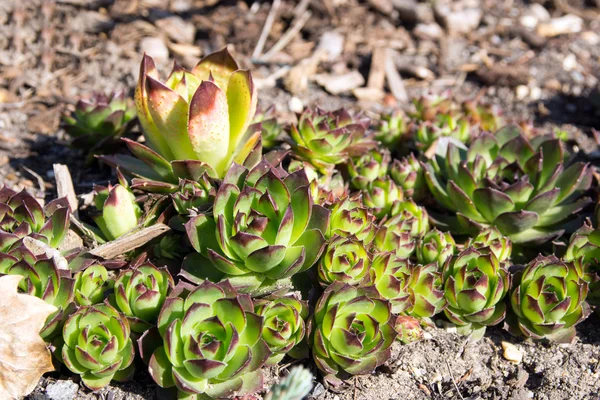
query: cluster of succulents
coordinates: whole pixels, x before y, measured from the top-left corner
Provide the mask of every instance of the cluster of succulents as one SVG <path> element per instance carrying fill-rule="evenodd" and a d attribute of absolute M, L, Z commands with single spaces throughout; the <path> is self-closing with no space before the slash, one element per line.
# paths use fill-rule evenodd
<path fill-rule="evenodd" d="M 144 56 L 134 98 L 145 143 L 123 138 L 132 155 L 106 154 L 100 158 L 117 168 L 117 184 L 96 187 L 87 226 L 96 247 L 160 221 L 172 229 L 168 234 L 114 260 L 95 259 L 86 253 L 66 252 L 66 266 L 53 257 L 69 227 L 69 208 L 62 199 L 43 206 L 27 193 L 0 189 L 0 274 L 22 274 L 21 290 L 59 307 L 41 333 L 54 346 L 56 358 L 94 390 L 132 376 L 139 356 L 158 386 L 177 392 L 180 399 L 228 398 L 253 393 L 262 388 L 261 367 L 276 364 L 287 358 L 311 358 L 329 385 L 339 386 L 352 375 L 370 373 L 390 359 L 392 344 L 417 341 L 441 318 L 456 326 L 458 332 L 478 340 L 488 327 L 506 321 L 512 333 L 538 339 L 569 341 L 584 318 L 600 296 L 600 230 L 581 222 L 591 201 L 584 196 L 592 181 L 592 166 L 574 162 L 564 143 L 552 135 L 529 137 L 516 126 L 506 125 L 493 108 L 471 102 L 458 105 L 448 96 L 416 99 L 412 113 L 397 113 L 374 122 L 347 110 L 306 109 L 295 124 L 280 126 L 271 110 L 256 115 L 257 95 L 250 71 L 241 69 L 226 49 L 206 56 L 191 72 L 175 64 L 169 78 L 161 83 L 152 58 Z M 34 252 L 28 247 L 32 240 L 44 244 L 47 252 Z M 567 243 L 559 259 L 552 250 L 561 238 Z"/>

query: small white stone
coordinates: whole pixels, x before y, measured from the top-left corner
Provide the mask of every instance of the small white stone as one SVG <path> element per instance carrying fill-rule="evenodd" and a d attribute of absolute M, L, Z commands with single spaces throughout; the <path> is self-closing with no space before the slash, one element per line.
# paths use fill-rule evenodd
<path fill-rule="evenodd" d="M 527 86 L 523 85 L 518 85 L 515 91 L 516 98 L 519 100 L 522 100 L 526 98 L 529 94 L 529 89 Z"/>
<path fill-rule="evenodd" d="M 140 42 L 140 50 L 148 55 L 154 59 L 158 62 L 163 62 L 169 60 L 169 51 L 166 45 L 162 39 L 157 37 L 144 37 Z"/>
<path fill-rule="evenodd" d="M 557 18 L 552 19 L 546 23 L 540 23 L 537 27 L 537 33 L 542 36 L 547 37 L 552 37 L 557 36 L 562 34 L 577 33 L 581 31 L 583 27 L 583 19 L 575 15 L 567 14 L 567 15 Z"/>
<path fill-rule="evenodd" d="M 531 100 L 535 101 L 540 99 L 542 94 L 542 89 L 536 86 L 535 86 L 531 88 L 530 87 L 530 92 L 529 97 L 530 95 Z"/>
<path fill-rule="evenodd" d="M 538 20 L 535 16 L 531 15 L 523 15 L 519 20 L 520 23 L 523 27 L 532 29 L 536 27 L 539 21 Z"/>
<path fill-rule="evenodd" d="M 600 37 L 599 35 L 592 31 L 586 31 L 582 33 L 581 32 L 580 38 L 586 42 L 591 45 L 596 45 L 600 43 Z"/>
<path fill-rule="evenodd" d="M 523 353 L 518 347 L 513 344 L 508 342 L 502 341 L 501 343 L 503 350 L 503 357 L 507 360 L 513 363 L 518 364 L 522 362 L 523 358 Z"/>
<path fill-rule="evenodd" d="M 562 64 L 564 70 L 567 71 L 571 71 L 577 68 L 578 63 L 576 58 L 574 54 L 571 53 L 564 58 Z"/>
<path fill-rule="evenodd" d="M 297 97 L 292 97 L 289 101 L 288 106 L 290 110 L 291 111 L 295 113 L 301 113 L 304 109 L 304 105 L 301 99 Z"/>

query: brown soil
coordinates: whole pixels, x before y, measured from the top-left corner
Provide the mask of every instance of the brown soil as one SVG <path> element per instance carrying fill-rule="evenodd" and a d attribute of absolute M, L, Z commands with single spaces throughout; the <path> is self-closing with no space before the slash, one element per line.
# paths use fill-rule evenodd
<path fill-rule="evenodd" d="M 15 187 L 25 187 L 42 197 L 56 196 L 51 165 L 57 162 L 69 164 L 78 193 L 87 193 L 94 183 L 103 183 L 112 177 L 109 168 L 87 167 L 82 154 L 65 146 L 66 138 L 60 124 L 60 114 L 79 98 L 97 90 L 134 89 L 142 49 L 155 54 L 168 50 L 168 57 L 157 62 L 166 75 L 173 57 L 186 67 L 192 67 L 201 55 L 231 44 L 245 66 L 253 68 L 263 106 L 275 104 L 282 120 L 294 120 L 294 103 L 331 109 L 344 105 L 372 115 L 396 107 L 408 107 L 388 92 L 382 101 L 359 101 L 350 93 L 332 96 L 314 81 L 315 74 L 340 74 L 357 70 L 366 80 L 373 65 L 371 55 L 378 46 L 397 50 L 404 87 L 410 96 L 449 90 L 459 99 L 480 97 L 503 108 L 508 119 L 529 120 L 545 129 L 557 126 L 568 131 L 592 161 L 598 158 L 597 146 L 591 135 L 592 128 L 600 128 L 600 44 L 600 12 L 598 1 L 461 0 L 484 14 L 477 27 L 460 34 L 427 37 L 422 26 L 438 27 L 445 15 L 433 15 L 429 2 L 413 0 L 331 0 L 313 1 L 307 9 L 312 13 L 303 28 L 284 49 L 266 62 L 253 62 L 251 57 L 269 11 L 269 3 L 204 0 L 5 0 L 0 2 L 0 181 Z M 580 325 L 575 343 L 564 346 L 536 343 L 514 338 L 498 327 L 490 329 L 484 340 L 474 343 L 443 329 L 429 329 L 430 338 L 412 345 L 395 345 L 393 358 L 373 375 L 356 378 L 342 394 L 329 391 L 316 381 L 310 399 L 596 399 L 600 397 L 600 320 L 596 314 Z M 521 26 L 521 17 L 541 4 L 552 18 L 575 13 L 583 19 L 580 31 L 547 38 Z M 280 76 L 312 55 L 323 34 L 335 31 L 345 39 L 340 56 L 324 61 L 307 75 L 308 88 L 293 94 L 303 79 Z M 109 387 L 95 394 L 79 388 L 77 399 L 149 399 L 157 397 L 150 378 L 141 367 L 134 382 Z M 265 45 L 264 55 L 294 23 L 297 1 L 283 1 Z M 503 357 L 501 341 L 513 342 L 524 354 L 522 363 L 514 365 Z M 50 399 L 45 388 L 57 379 L 73 379 L 58 372 L 42 380 L 30 399 Z M 412 13 L 393 6 L 414 3 Z M 425 81 L 414 67 L 422 67 L 429 71 Z M 158 45 L 149 46 L 146 37 L 158 38 Z M 274 380 L 280 371 L 270 370 L 268 382 Z"/>

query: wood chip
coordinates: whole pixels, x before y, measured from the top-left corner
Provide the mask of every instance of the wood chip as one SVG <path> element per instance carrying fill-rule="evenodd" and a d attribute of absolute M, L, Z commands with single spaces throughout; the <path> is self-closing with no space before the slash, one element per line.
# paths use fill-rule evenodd
<path fill-rule="evenodd" d="M 155 238 L 160 236 L 171 229 L 168 226 L 161 223 L 157 223 L 149 227 L 128 234 L 108 243 L 104 244 L 89 251 L 90 254 L 104 259 L 111 259 L 135 249 L 142 246 Z"/>
<path fill-rule="evenodd" d="M 57 189 L 58 197 L 66 197 L 70 208 L 72 213 L 76 217 L 78 217 L 78 201 L 76 196 L 72 179 L 69 169 L 66 165 L 62 164 L 53 164 L 53 169 L 55 177 L 56 185 Z"/>
<path fill-rule="evenodd" d="M 367 87 L 376 89 L 383 90 L 385 82 L 385 69 L 386 61 L 389 56 L 389 50 L 386 48 L 375 48 L 372 54 L 371 66 L 369 72 Z"/>
<path fill-rule="evenodd" d="M 390 50 L 391 56 L 386 58 L 385 68 L 387 81 L 389 88 L 391 92 L 398 101 L 403 104 L 408 104 L 409 100 L 402 78 L 396 67 L 394 60 L 395 54 L 394 50 Z"/>
<path fill-rule="evenodd" d="M 345 93 L 362 86 L 365 82 L 364 77 L 357 71 L 355 70 L 348 73 L 340 75 L 328 74 L 319 74 L 314 77 L 317 83 L 325 88 L 325 90 L 334 95 Z"/>

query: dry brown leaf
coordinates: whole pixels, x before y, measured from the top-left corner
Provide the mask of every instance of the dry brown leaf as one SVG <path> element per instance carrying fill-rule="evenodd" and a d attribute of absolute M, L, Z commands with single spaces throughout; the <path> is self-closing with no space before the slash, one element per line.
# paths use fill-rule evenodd
<path fill-rule="evenodd" d="M 43 373 L 54 370 L 51 359 L 51 355 L 43 339 L 39 336 L 39 332 L 49 315 L 56 311 L 55 307 L 36 297 L 24 294 L 18 293 L 18 285 L 22 277 L 17 275 L 7 275 L 0 278 L 0 399 L 8 399 L 19 398 L 32 392 Z"/>

